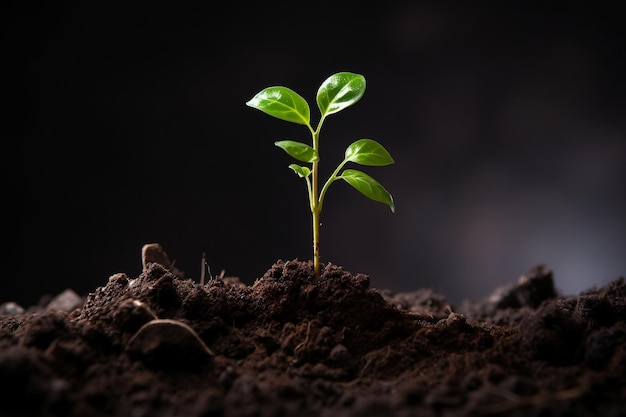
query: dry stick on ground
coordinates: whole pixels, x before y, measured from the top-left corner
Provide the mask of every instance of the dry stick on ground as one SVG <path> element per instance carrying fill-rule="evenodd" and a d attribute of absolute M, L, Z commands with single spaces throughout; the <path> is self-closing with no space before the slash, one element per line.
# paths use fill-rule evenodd
<path fill-rule="evenodd" d="M 205 282 L 205 273 L 208 268 L 209 270 L 209 277 L 210 275 L 210 269 L 206 261 L 205 252 L 202 253 L 201 266 L 201 270 L 200 285 L 203 286 Z"/>

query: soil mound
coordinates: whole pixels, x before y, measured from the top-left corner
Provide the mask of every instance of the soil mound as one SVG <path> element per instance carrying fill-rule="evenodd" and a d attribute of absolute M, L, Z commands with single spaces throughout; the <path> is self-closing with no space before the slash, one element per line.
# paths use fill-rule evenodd
<path fill-rule="evenodd" d="M 219 277 L 199 284 L 168 264 L 166 256 L 159 263 L 144 259 L 144 270 L 137 278 L 115 273 L 106 284 L 83 298 L 69 290 L 27 309 L 7 301 L 0 307 L 0 373 L 1 387 L 0 415 L 9 417 L 158 416 L 451 416 L 626 416 L 626 283 L 623 277 L 575 296 L 558 295 L 553 286 L 551 269 L 544 265 L 535 266 L 514 283 L 494 291 L 487 299 L 450 306 L 445 297 L 425 289 L 400 294 L 371 288 L 367 275 L 353 274 L 336 265 L 326 263 L 319 277 L 314 277 L 312 261 L 279 260 L 260 278 L 249 286 L 232 277 Z"/>

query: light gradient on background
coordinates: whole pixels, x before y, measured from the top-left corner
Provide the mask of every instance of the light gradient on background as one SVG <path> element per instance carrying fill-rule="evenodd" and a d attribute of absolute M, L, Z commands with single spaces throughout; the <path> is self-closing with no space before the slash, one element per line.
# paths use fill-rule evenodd
<path fill-rule="evenodd" d="M 336 5 L 322 14 L 318 6 L 300 4 L 289 10 L 266 4 L 215 10 L 177 5 L 147 8 L 80 5 L 20 7 L 10 13 L 3 43 L 11 82 L 12 124 L 6 139 L 18 144 L 17 167 L 11 173 L 7 194 L 16 218 L 16 254 L 10 253 L 11 279 L 0 280 L 0 297 L 33 304 L 41 294 L 57 294 L 69 286 L 80 293 L 91 292 L 116 272 L 141 273 L 140 252 L 143 243 L 160 242 L 189 278 L 198 278 L 203 251 L 213 268 L 252 284 L 278 259 L 311 259 L 311 229 L 304 185 L 286 166 L 292 161 L 272 144 L 278 139 L 308 140 L 307 129 L 269 118 L 244 104 L 263 87 L 281 84 L 292 88 L 312 103 L 319 84 L 330 74 L 343 70 L 363 73 L 369 83 L 360 103 L 327 119 L 320 142 L 323 172 L 330 173 L 350 142 L 366 136 L 384 143 L 397 162 L 389 167 L 364 169 L 387 187 L 396 200 L 396 213 L 363 197 L 342 182 L 330 187 L 322 214 L 321 247 L 323 260 L 369 276 L 374 287 L 403 292 L 426 286 L 454 301 L 482 297 L 541 262 L 553 269 L 558 290 L 572 294 L 626 274 L 626 90 L 625 35 L 619 13 L 608 6 L 573 2 L 558 4 L 500 2 L 481 6 L 459 2 L 391 2 L 376 9 Z"/>

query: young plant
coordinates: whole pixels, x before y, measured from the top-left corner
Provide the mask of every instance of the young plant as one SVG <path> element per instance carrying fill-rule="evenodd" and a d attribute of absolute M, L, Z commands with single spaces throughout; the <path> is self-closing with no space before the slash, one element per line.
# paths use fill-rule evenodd
<path fill-rule="evenodd" d="M 314 265 L 315 277 L 320 275 L 320 217 L 325 196 L 331 184 L 340 179 L 345 181 L 368 198 L 388 205 L 393 213 L 395 210 L 394 202 L 391 194 L 377 181 L 362 171 L 351 169 L 340 170 L 349 162 L 367 166 L 386 166 L 395 162 L 387 150 L 379 143 L 371 139 L 359 139 L 347 147 L 344 159 L 336 168 L 319 191 L 318 179 L 319 173 L 319 138 L 323 123 L 328 116 L 338 112 L 356 103 L 364 94 L 366 83 L 363 75 L 347 72 L 339 72 L 326 79 L 318 89 L 316 99 L 321 116 L 316 128 L 311 125 L 310 108 L 306 100 L 289 88 L 278 86 L 265 88 L 245 104 L 281 120 L 307 126 L 313 139 L 311 145 L 291 140 L 276 141 L 275 144 L 296 160 L 312 165 L 306 166 L 295 164 L 288 165 L 296 174 L 305 179 L 309 198 L 310 208 L 312 214 Z"/>

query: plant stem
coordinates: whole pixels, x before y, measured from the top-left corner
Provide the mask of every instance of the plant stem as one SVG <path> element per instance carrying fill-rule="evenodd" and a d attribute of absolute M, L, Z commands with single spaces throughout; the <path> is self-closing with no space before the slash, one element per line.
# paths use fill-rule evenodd
<path fill-rule="evenodd" d="M 316 278 L 318 278 L 321 270 L 319 245 L 320 233 L 320 217 L 321 205 L 318 196 L 318 166 L 319 162 L 312 162 L 312 179 L 311 202 L 313 237 L 314 274 Z M 318 150 L 319 136 L 319 127 L 317 131 L 313 132 L 313 147 L 316 151 Z"/>
<path fill-rule="evenodd" d="M 315 277 L 318 278 L 320 274 L 321 269 L 320 262 L 319 239 L 320 231 L 320 214 L 316 206 L 316 209 L 312 211 L 313 233 L 313 240 L 314 262 L 314 269 Z"/>

